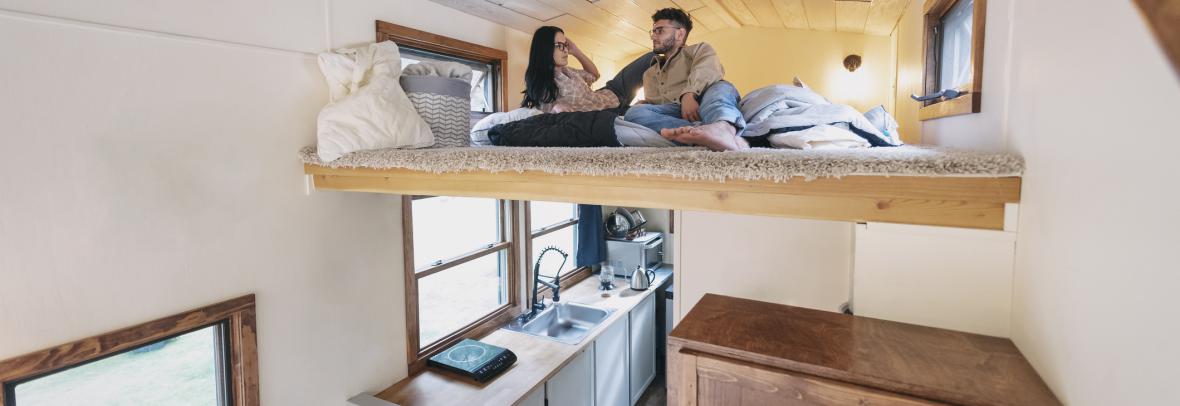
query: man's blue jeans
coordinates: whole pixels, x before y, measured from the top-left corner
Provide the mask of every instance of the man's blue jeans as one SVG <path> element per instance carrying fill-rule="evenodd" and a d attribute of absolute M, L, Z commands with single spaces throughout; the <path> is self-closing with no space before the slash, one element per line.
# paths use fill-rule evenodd
<path fill-rule="evenodd" d="M 737 130 L 739 136 L 746 125 L 742 114 L 738 107 L 740 96 L 735 87 L 729 82 L 723 80 L 715 83 L 706 88 L 700 100 L 700 114 L 703 124 L 708 124 L 720 121 L 725 121 L 733 124 Z M 658 105 L 644 104 L 634 105 L 625 113 L 624 120 L 639 124 L 658 132 L 663 129 L 670 128 L 676 128 L 695 125 L 682 117 L 680 103 L 675 103 Z"/>

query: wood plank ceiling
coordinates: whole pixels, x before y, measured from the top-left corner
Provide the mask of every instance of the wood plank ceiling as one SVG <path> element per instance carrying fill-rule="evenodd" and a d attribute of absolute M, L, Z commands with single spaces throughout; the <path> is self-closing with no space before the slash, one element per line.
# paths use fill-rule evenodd
<path fill-rule="evenodd" d="M 658 8 L 677 7 L 687 10 L 694 19 L 694 32 L 703 33 L 730 28 L 759 27 L 831 31 L 883 36 L 890 34 L 911 0 L 432 0 L 432 1 L 530 34 L 542 25 L 560 26 L 584 49 L 593 54 L 617 60 L 649 50 L 650 15 Z"/>

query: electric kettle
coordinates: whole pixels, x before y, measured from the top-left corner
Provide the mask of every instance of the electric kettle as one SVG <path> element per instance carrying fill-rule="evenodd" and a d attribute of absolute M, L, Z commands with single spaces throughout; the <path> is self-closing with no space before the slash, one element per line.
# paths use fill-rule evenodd
<path fill-rule="evenodd" d="M 650 270 L 646 270 L 641 266 L 637 266 L 631 275 L 630 280 L 630 289 L 640 291 L 647 290 L 653 282 L 656 274 Z"/>

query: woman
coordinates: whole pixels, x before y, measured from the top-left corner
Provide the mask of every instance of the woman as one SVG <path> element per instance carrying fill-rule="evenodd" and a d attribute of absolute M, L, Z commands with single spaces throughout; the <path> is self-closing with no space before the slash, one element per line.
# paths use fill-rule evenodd
<path fill-rule="evenodd" d="M 593 92 L 589 86 L 600 77 L 596 65 L 557 27 L 545 26 L 538 29 L 534 34 L 530 51 L 529 64 L 525 73 L 526 88 L 522 107 L 536 108 L 548 113 L 580 111 L 593 111 L 619 107 L 621 101 L 614 91 L 604 88 Z M 568 58 L 572 54 L 580 63 L 585 70 L 568 67 Z"/>

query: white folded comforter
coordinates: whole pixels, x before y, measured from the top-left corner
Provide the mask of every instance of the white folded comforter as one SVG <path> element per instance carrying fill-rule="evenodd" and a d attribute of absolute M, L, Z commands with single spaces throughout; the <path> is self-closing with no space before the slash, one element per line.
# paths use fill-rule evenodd
<path fill-rule="evenodd" d="M 743 137 L 770 135 L 773 146 L 805 149 L 826 148 L 851 148 L 873 146 L 902 145 L 896 134 L 887 134 L 850 106 L 831 103 L 821 96 L 807 88 L 785 85 L 773 85 L 753 90 L 738 103 L 747 124 Z"/>

